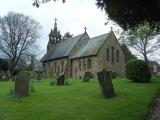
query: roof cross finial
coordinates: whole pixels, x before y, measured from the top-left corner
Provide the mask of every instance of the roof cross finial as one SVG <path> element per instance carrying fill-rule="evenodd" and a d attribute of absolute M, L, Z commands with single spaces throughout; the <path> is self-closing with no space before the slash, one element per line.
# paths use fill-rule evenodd
<path fill-rule="evenodd" d="M 57 19 L 57 18 L 54 19 L 56 23 Z"/>
<path fill-rule="evenodd" d="M 85 32 L 86 34 L 87 27 L 84 27 Z"/>

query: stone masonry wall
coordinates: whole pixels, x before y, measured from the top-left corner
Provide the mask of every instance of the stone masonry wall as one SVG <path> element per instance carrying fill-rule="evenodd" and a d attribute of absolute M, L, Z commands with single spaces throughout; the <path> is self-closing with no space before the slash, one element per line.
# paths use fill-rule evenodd
<path fill-rule="evenodd" d="M 81 58 L 76 59 L 72 60 L 72 76 L 75 77 L 83 77 L 84 74 L 87 70 L 87 72 L 91 72 L 95 77 L 97 76 L 97 72 L 103 69 L 113 70 L 111 71 L 116 72 L 117 76 L 124 76 L 124 72 L 125 58 L 119 43 L 117 41 L 116 36 L 115 38 L 114 34 L 110 33 L 110 35 L 107 39 L 106 41 L 100 49 L 97 56 L 93 56 Z M 112 63 L 112 47 L 114 47 L 114 60 Z M 109 50 L 109 61 L 107 61 L 107 56 L 106 52 L 108 48 Z M 119 52 L 119 61 L 117 61 L 117 57 L 116 53 L 117 49 Z M 88 59 L 90 59 L 91 63 L 91 68 L 88 68 Z"/>
<path fill-rule="evenodd" d="M 117 41 L 116 36 L 115 38 L 114 34 L 110 33 L 111 34 L 101 48 L 98 55 L 98 59 L 99 59 L 97 64 L 99 64 L 98 67 L 99 65 L 99 69 L 103 69 L 103 68 L 111 70 L 115 72 L 117 72 L 115 73 L 119 76 L 124 76 L 124 72 L 125 58 L 119 43 Z M 114 61 L 112 61 L 112 47 L 114 47 Z M 107 59 L 107 53 L 106 55 L 107 49 L 109 49 L 109 62 Z M 117 61 L 117 57 L 116 53 L 117 49 L 119 52 L 119 61 Z"/>
<path fill-rule="evenodd" d="M 99 50 L 97 55 L 74 59 L 64 58 L 47 62 L 44 63 L 45 69 L 45 71 L 50 75 L 57 76 L 64 71 L 66 76 L 82 78 L 85 72 L 91 72 L 95 78 L 97 76 L 97 72 L 103 69 L 106 69 L 114 71 L 119 76 L 123 76 L 124 74 L 124 72 L 125 58 L 121 48 L 116 38 L 112 32 L 111 32 L 109 36 L 105 42 Z M 70 57 L 76 53 L 79 48 L 84 45 L 86 41 L 85 41 L 88 37 L 87 33 L 86 35 L 82 37 L 82 39 L 72 50 L 70 54 Z M 113 50 L 114 56 L 114 61 L 112 61 L 112 50 L 114 47 L 114 52 Z M 109 49 L 109 60 L 107 60 L 107 49 Z M 119 52 L 119 61 L 117 61 L 117 49 Z"/>
<path fill-rule="evenodd" d="M 69 72 L 68 74 L 68 59 L 67 58 L 64 58 L 56 60 L 52 61 L 46 62 L 45 61 L 44 66 L 46 73 L 52 76 L 58 76 L 60 73 L 65 72 L 65 76 L 66 74 L 68 77 Z"/>
<path fill-rule="evenodd" d="M 90 72 L 94 75 L 92 76 L 96 76 L 97 69 L 98 67 L 98 63 L 97 65 L 98 61 L 98 60 L 96 56 L 90 56 L 92 57 L 88 57 L 76 59 L 72 60 L 72 75 L 73 77 L 77 77 L 80 78 L 81 77 L 82 78 L 85 72 Z M 88 66 L 88 62 L 90 58 L 91 63 L 91 67 Z"/>

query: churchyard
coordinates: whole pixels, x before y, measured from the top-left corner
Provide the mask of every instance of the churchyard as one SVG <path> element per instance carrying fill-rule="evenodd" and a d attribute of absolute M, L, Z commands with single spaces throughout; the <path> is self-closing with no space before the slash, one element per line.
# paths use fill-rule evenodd
<path fill-rule="evenodd" d="M 67 85 L 63 85 L 59 86 L 55 84 L 51 85 L 51 81 L 55 80 L 55 78 L 44 78 L 40 81 L 34 80 L 30 81 L 30 85 L 34 88 L 34 92 L 30 92 L 30 95 L 27 97 L 18 97 L 11 95 L 12 91 L 14 88 L 15 83 L 11 81 L 0 82 L 0 120 L 56 120 L 54 119 L 61 120 L 119 120 L 117 119 L 126 120 L 143 120 L 147 115 L 149 111 L 149 108 L 160 86 L 160 79 L 155 79 L 148 83 L 136 83 L 128 80 L 124 78 L 120 79 L 113 79 L 113 83 L 116 96 L 112 98 L 106 99 L 102 95 L 100 86 L 97 79 L 92 79 L 88 82 L 85 82 L 81 79 L 70 78 L 66 78 L 68 83 Z"/>

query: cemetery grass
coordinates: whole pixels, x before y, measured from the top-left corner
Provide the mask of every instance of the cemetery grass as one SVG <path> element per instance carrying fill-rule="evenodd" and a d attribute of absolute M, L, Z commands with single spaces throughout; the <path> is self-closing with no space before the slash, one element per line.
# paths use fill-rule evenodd
<path fill-rule="evenodd" d="M 113 80 L 114 87 L 117 95 L 115 98 L 109 99 L 104 99 L 101 94 L 100 88 L 97 80 L 92 80 L 88 83 L 84 83 L 79 79 L 68 79 L 69 85 L 61 86 L 50 86 L 50 78 L 46 78 L 41 82 L 35 82 L 37 81 L 32 82 L 33 87 L 34 85 L 35 92 L 30 93 L 30 96 L 21 98 L 16 98 L 12 97 L 9 93 L 9 89 L 13 88 L 13 82 L 9 81 L 10 82 L 0 82 L 0 120 L 119 120 L 117 119 L 124 120 L 143 120 L 145 117 L 152 102 L 152 101 L 160 86 L 160 80 L 155 80 L 150 83 L 134 83 L 129 81 L 125 79 L 117 79 Z"/>

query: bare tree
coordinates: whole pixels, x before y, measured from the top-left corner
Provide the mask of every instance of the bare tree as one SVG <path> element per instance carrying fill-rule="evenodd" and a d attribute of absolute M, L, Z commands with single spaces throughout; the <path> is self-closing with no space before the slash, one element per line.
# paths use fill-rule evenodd
<path fill-rule="evenodd" d="M 21 56 L 27 54 L 25 55 L 34 54 L 32 53 L 31 53 L 35 47 L 36 40 L 39 38 L 39 34 L 38 30 L 40 29 L 40 24 L 34 20 L 29 17 L 22 14 L 11 12 L 10 12 L 6 15 L 8 16 L 0 17 L 0 51 L 4 53 L 8 56 L 9 60 L 9 67 L 10 75 L 12 75 L 17 64 Z"/>
<path fill-rule="evenodd" d="M 125 36 L 125 38 L 124 42 L 129 46 L 138 52 L 141 57 L 142 57 L 147 63 L 150 55 L 154 55 L 156 52 L 156 51 L 160 49 L 160 40 L 159 36 L 158 36 L 160 32 L 155 28 L 156 29 L 152 29 L 148 22 L 145 21 L 144 24 L 141 24 L 133 29 L 129 29 L 129 30 L 124 32 L 123 37 L 124 38 Z"/>

